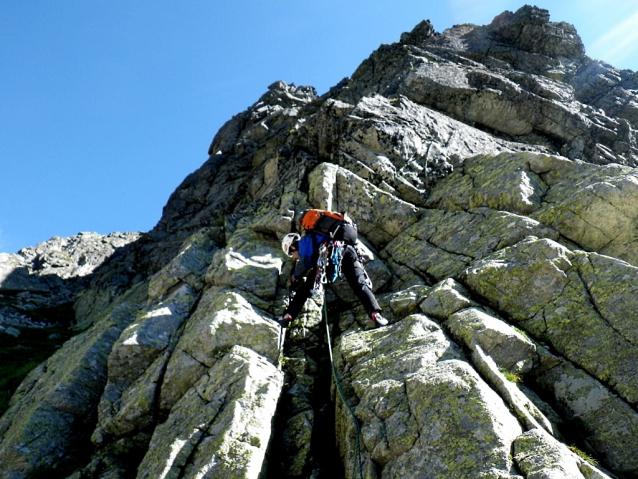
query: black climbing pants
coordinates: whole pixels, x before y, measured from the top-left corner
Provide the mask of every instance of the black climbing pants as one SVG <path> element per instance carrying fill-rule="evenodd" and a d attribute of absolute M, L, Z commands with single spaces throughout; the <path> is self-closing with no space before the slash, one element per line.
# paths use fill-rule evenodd
<path fill-rule="evenodd" d="M 344 252 L 341 261 L 341 270 L 351 288 L 363 305 L 368 315 L 375 311 L 381 310 L 371 289 L 371 285 L 362 264 L 359 260 L 355 248 L 351 245 L 345 245 Z M 315 270 L 313 269 L 310 274 L 295 290 L 295 294 L 284 314 L 290 314 L 294 319 L 298 316 L 307 300 L 311 296 L 315 281 Z"/>

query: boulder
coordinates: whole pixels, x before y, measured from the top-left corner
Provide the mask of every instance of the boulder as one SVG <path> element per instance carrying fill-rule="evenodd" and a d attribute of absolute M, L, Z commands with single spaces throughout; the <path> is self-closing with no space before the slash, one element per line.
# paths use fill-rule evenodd
<path fill-rule="evenodd" d="M 495 361 L 497 365 L 512 374 L 525 374 L 531 370 L 536 359 L 536 346 L 517 331 L 502 320 L 475 308 L 469 308 L 450 315 L 444 325 L 457 341 L 465 345 L 472 350 L 477 346 Z"/>
<path fill-rule="evenodd" d="M 447 279 L 438 283 L 431 288 L 419 304 L 420 310 L 430 317 L 439 320 L 446 320 L 449 316 L 474 304 L 468 297 L 468 293 L 463 286 L 452 279 Z"/>
<path fill-rule="evenodd" d="M 504 376 L 507 374 L 503 368 L 499 368 L 492 358 L 484 352 L 480 345 L 475 343 L 471 345 L 471 360 L 476 369 L 481 375 L 494 389 L 505 402 L 510 406 L 511 410 L 518 418 L 521 423 L 528 429 L 542 429 L 557 437 L 561 437 L 559 432 L 554 427 L 550 421 L 528 396 L 523 392 L 525 391 L 516 387 L 517 376 L 513 379 L 509 376 Z"/>
<path fill-rule="evenodd" d="M 178 338 L 178 333 L 198 296 L 186 283 L 179 288 L 173 291 L 164 301 L 152 305 L 139 312 L 136 320 L 124 330 L 113 346 L 108 358 L 108 381 L 98 407 L 98 425 L 91 440 L 100 447 L 110 439 L 120 437 L 151 426 L 157 413 L 156 399 L 169 356 Z"/>
<path fill-rule="evenodd" d="M 514 458 L 519 469 L 528 477 L 548 478 L 555 477 L 579 479 L 584 478 L 606 478 L 610 477 L 579 457 L 565 446 L 539 429 L 533 429 L 518 437 L 514 442 Z"/>

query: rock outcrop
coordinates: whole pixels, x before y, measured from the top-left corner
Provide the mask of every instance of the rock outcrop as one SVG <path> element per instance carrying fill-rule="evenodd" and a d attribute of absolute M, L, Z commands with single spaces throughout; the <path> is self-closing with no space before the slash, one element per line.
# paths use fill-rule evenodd
<path fill-rule="evenodd" d="M 0 333 L 5 327 L 46 326 L 38 313 L 67 304 L 71 304 L 76 300 L 78 295 L 88 284 L 88 277 L 115 253 L 119 249 L 139 239 L 140 235 L 136 233 L 113 233 L 105 236 L 92 233 L 80 233 L 76 236 L 68 238 L 55 237 L 34 247 L 23 248 L 16 254 L 0 253 Z"/>
<path fill-rule="evenodd" d="M 35 302 L 40 311 L 64 304 L 71 313 L 74 336 L 24 378 L 0 420 L 0 478 L 310 478 L 343 477 L 388 478 L 555 478 L 638 477 L 638 250 L 635 206 L 638 200 L 637 75 L 588 58 L 573 26 L 549 21 L 548 11 L 527 6 L 497 16 L 489 26 L 458 25 L 440 34 L 425 20 L 394 44 L 381 46 L 349 77 L 321 97 L 311 88 L 276 82 L 254 105 L 231 119 L 212 140 L 208 160 L 173 192 L 156 227 L 146 234 L 54 239 L 66 256 L 41 246 L 1 257 L 0 284 L 2 315 L 20 317 Z M 277 320 L 287 302 L 289 262 L 278 243 L 295 225 L 295 212 L 309 207 L 347 211 L 356 220 L 373 287 L 390 325 L 376 329 L 343 280 L 307 302 L 302 314 L 286 329 Z M 101 252 L 74 253 L 77 244 L 89 240 L 111 245 Z"/>

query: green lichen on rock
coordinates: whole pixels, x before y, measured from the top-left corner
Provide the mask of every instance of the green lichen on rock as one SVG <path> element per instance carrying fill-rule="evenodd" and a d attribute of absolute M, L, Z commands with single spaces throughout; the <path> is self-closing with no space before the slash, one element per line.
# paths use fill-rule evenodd
<path fill-rule="evenodd" d="M 445 320 L 451 315 L 456 312 L 471 306 L 474 303 L 467 297 L 468 293 L 463 286 L 452 279 L 446 279 L 433 286 L 424 296 L 419 305 L 421 311 L 430 317 L 440 320 Z"/>
<path fill-rule="evenodd" d="M 7 471 L 21 471 L 19 477 L 26 477 L 39 471 L 54 468 L 64 471 L 77 464 L 79 455 L 88 448 L 91 431 L 90 425 L 95 421 L 95 412 L 107 378 L 107 358 L 112 346 L 126 325 L 133 321 L 135 312 L 145 300 L 147 285 L 143 283 L 132 289 L 121 299 L 104 312 L 95 326 L 87 331 L 72 338 L 42 365 L 31 372 L 17 390 L 11 406 L 0 420 L 0 434 L 2 441 L 0 448 L 0 462 Z"/>
<path fill-rule="evenodd" d="M 177 255 L 165 266 L 151 277 L 149 284 L 149 298 L 154 299 L 166 293 L 178 283 L 183 282 L 195 289 L 201 288 L 204 274 L 217 247 L 216 237 L 218 236 L 218 228 L 214 228 L 203 229 L 190 236 L 182 245 Z"/>
<path fill-rule="evenodd" d="M 545 198 L 543 207 L 534 213 L 534 218 L 554 228 L 567 238 L 576 243 L 586 250 L 598 252 L 637 264 L 638 260 L 638 245 L 636 244 L 635 207 L 638 196 L 638 175 L 632 169 L 618 165 L 599 167 L 592 165 L 574 165 L 574 173 L 554 184 Z"/>
<path fill-rule="evenodd" d="M 569 433 L 576 427 L 583 431 L 583 439 L 596 450 L 606 463 L 616 471 L 630 476 L 638 471 L 638 414 L 624 401 L 615 394 L 611 393 L 601 382 L 566 360 L 552 354 L 543 347 L 539 347 L 540 365 L 532 374 L 530 378 L 535 387 L 555 398 L 556 408 L 570 425 Z"/>
<path fill-rule="evenodd" d="M 287 450 L 293 452 L 288 471 L 291 476 L 302 476 L 304 468 L 308 461 L 312 448 L 312 435 L 315 416 L 312 410 L 306 409 L 288 420 L 286 424 L 286 429 L 282 440 Z"/>
<path fill-rule="evenodd" d="M 580 275 L 594 306 L 616 331 L 633 344 L 638 344 L 638 329 L 633 318 L 635 311 L 638 294 L 638 268 L 609 257 L 593 253 L 577 253 L 572 261 L 578 268 Z"/>
<path fill-rule="evenodd" d="M 434 189 L 428 201 L 428 205 L 434 207 L 442 209 L 461 209 L 466 210 L 477 207 L 485 207 L 497 210 L 502 210 L 520 214 L 528 214 L 540 208 L 543 196 L 547 190 L 547 186 L 540 177 L 529 168 L 529 161 L 536 156 L 547 156 L 536 153 L 502 153 L 498 155 L 478 155 L 466 161 L 461 170 L 454 173 L 439 183 Z"/>
<path fill-rule="evenodd" d="M 218 286 L 225 286 L 244 290 L 267 300 L 272 300 L 276 296 L 278 280 L 284 260 L 284 255 L 276 238 L 267 236 L 248 228 L 243 228 L 235 231 L 224 249 L 216 252 L 206 274 L 206 283 Z"/>
<path fill-rule="evenodd" d="M 276 367 L 253 351 L 239 346 L 235 346 L 204 375 L 174 406 L 166 422 L 156 428 L 148 452 L 138 468 L 138 478 L 174 477 L 205 477 L 250 478 L 257 479 L 262 469 L 263 462 L 270 439 L 273 416 L 283 383 L 283 375 Z"/>
<path fill-rule="evenodd" d="M 245 299 L 240 292 L 216 287 L 210 287 L 205 290 L 182 335 L 167 366 L 160 404 L 162 409 L 169 410 L 172 406 L 218 359 L 218 351 L 227 349 L 235 345 L 247 347 L 263 355 L 275 364 L 279 355 L 279 342 L 280 328 L 270 315 L 260 310 Z"/>
<path fill-rule="evenodd" d="M 520 428 L 503 403 L 470 366 L 458 348 L 446 338 L 439 326 L 417 313 L 390 327 L 361 333 L 352 332 L 343 337 L 337 349 L 337 359 L 346 391 L 351 391 L 348 400 L 356 405 L 355 414 L 362 423 L 365 461 L 373 461 L 382 467 L 384 477 L 412 477 L 427 469 L 434 475 L 448 474 L 457 477 L 474 477 L 497 470 L 504 474 L 512 468 L 508 453 L 512 441 L 520 432 Z M 354 450 L 347 439 L 353 428 L 342 401 L 337 401 L 337 422 L 340 449 L 348 473 L 354 466 Z"/>
<path fill-rule="evenodd" d="M 439 280 L 449 277 L 459 277 L 464 269 L 474 260 L 488 255 L 498 250 L 515 244 L 530 235 L 558 239 L 558 232 L 526 217 L 501 211 L 497 211 L 486 208 L 478 208 L 467 212 L 435 210 L 424 210 L 420 221 L 393 240 L 384 250 L 384 254 L 390 256 L 394 261 L 408 266 L 414 270 Z"/>
<path fill-rule="evenodd" d="M 125 389 L 121 391 L 111 379 L 107 384 L 98 406 L 98 423 L 91 437 L 92 442 L 98 447 L 104 447 L 115 439 L 130 436 L 141 431 L 146 433 L 154 427 L 157 410 L 156 400 L 162 377 L 169 354 L 165 353 L 157 358 L 143 373 Z M 136 449 L 141 449 L 138 445 Z"/>
<path fill-rule="evenodd" d="M 475 308 L 468 308 L 450 315 L 444 325 L 457 341 L 472 349 L 475 344 L 480 346 L 484 352 L 492 358 L 498 366 L 503 368 L 513 374 L 527 373 L 531 370 L 536 359 L 536 346 L 502 320 Z"/>
<path fill-rule="evenodd" d="M 514 458 L 518 466 L 526 477 L 558 477 L 580 479 L 583 477 L 579 467 L 580 459 L 566 447 L 539 429 L 534 429 L 518 437 L 514 442 Z"/>
<path fill-rule="evenodd" d="M 574 253 L 552 241 L 531 238 L 510 248 L 504 249 L 473 264 L 466 272 L 466 281 L 471 290 L 483 296 L 500 311 L 504 312 L 522 328 L 548 343 L 560 353 L 586 370 L 595 377 L 611 385 L 617 393 L 633 404 L 638 403 L 638 354 L 631 340 L 625 336 L 601 310 L 597 309 L 595 300 L 588 291 Z M 611 259 L 608 264 L 611 269 L 617 263 L 624 271 L 632 273 L 625 279 L 629 285 L 638 281 L 635 269 L 626 269 L 623 262 Z"/>
<path fill-rule="evenodd" d="M 558 232 L 584 249 L 598 252 L 638 264 L 638 246 L 635 241 L 636 233 L 634 206 L 638 197 L 638 175 L 630 168 L 618 165 L 599 166 L 536 153 L 502 153 L 498 155 L 479 155 L 467 160 L 461 169 L 455 172 L 437 185 L 430 195 L 427 206 L 450 210 L 468 210 L 478 207 L 485 207 L 527 215 Z"/>

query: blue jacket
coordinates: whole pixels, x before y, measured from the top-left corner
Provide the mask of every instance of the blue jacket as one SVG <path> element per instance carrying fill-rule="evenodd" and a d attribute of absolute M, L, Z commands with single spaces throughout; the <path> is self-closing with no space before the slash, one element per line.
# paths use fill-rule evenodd
<path fill-rule="evenodd" d="M 298 242 L 299 259 L 297 261 L 293 275 L 296 281 L 297 280 L 306 275 L 309 269 L 315 266 L 317 261 L 318 251 L 321 244 L 329 240 L 327 236 L 320 233 L 312 232 L 307 232 Z"/>

